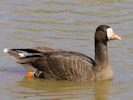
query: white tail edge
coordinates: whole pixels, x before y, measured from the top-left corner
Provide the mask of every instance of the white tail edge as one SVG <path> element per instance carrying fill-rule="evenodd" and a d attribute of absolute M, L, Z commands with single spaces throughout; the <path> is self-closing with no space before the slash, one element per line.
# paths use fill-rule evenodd
<path fill-rule="evenodd" d="M 7 48 L 6 47 L 3 51 L 4 53 L 8 53 L 9 49 Z"/>

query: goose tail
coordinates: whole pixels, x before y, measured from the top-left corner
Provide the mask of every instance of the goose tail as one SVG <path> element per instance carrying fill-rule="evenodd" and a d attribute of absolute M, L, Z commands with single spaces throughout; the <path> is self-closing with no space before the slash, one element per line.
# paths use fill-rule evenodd
<path fill-rule="evenodd" d="M 31 49 L 10 49 L 6 48 L 2 51 L 5 53 L 10 55 L 11 57 L 15 59 L 17 63 L 23 64 L 27 64 L 35 60 L 40 58 L 41 57 L 42 57 L 41 53 L 38 51 Z"/>

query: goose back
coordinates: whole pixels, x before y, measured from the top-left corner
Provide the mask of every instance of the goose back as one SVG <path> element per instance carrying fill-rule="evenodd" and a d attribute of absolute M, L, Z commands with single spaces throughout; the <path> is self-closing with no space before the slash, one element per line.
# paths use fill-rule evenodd
<path fill-rule="evenodd" d="M 48 74 L 52 77 L 60 80 L 72 80 L 76 81 L 74 80 L 82 81 L 90 79 L 90 76 L 91 78 L 93 74 L 93 70 L 92 68 L 94 65 L 95 64 L 93 60 L 88 57 L 87 57 L 82 54 L 77 53 L 73 52 L 69 52 L 63 51 L 61 52 L 57 52 L 43 53 L 42 58 L 40 59 L 35 60 L 37 61 L 33 61 L 32 60 L 31 65 L 34 67 L 42 71 L 43 71 Z"/>

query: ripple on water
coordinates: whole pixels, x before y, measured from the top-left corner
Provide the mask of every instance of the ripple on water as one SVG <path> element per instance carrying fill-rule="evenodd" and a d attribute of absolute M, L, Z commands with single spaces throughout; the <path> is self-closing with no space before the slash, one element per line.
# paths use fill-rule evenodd
<path fill-rule="evenodd" d="M 133 48 L 133 44 L 132 25 L 133 15 L 132 11 L 133 7 L 133 3 L 132 0 L 99 0 L 101 1 L 93 0 L 61 0 L 52 0 L 54 1 L 46 0 L 23 0 L 19 1 L 15 0 L 2 0 L 0 4 L 0 35 L 1 33 L 0 42 L 1 43 L 0 48 L 1 52 L 5 47 L 11 48 L 16 47 L 45 46 L 59 48 L 67 50 L 78 51 L 94 57 L 94 49 L 93 40 L 95 29 L 99 24 L 107 24 L 113 27 L 115 32 L 119 34 L 123 40 L 114 42 L 108 44 L 109 51 L 110 61 L 113 67 L 114 73 L 114 78 L 113 82 L 109 81 L 94 83 L 89 84 L 89 83 L 62 82 L 54 81 L 49 81 L 37 79 L 29 80 L 24 78 L 25 68 L 13 62 L 14 61 L 7 56 L 0 52 L 1 56 L 0 59 L 1 63 L 0 72 L 0 77 L 3 81 L 0 81 L 0 87 L 1 91 L 0 94 L 0 98 L 3 98 L 13 100 L 23 99 L 27 100 L 36 99 L 44 99 L 48 100 L 52 99 L 73 100 L 81 100 L 85 99 L 96 100 L 118 100 L 125 99 L 132 100 L 133 96 L 132 97 L 133 87 L 132 88 L 133 80 L 132 69 L 133 63 L 132 64 Z"/>

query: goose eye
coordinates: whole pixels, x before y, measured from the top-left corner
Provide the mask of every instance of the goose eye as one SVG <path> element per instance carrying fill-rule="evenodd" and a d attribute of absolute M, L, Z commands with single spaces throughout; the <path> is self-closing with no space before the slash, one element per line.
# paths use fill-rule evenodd
<path fill-rule="evenodd" d="M 102 32 L 106 32 L 104 30 L 100 30 Z"/>

